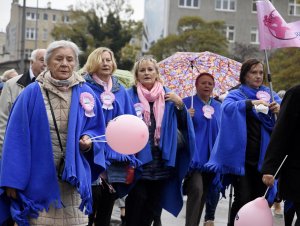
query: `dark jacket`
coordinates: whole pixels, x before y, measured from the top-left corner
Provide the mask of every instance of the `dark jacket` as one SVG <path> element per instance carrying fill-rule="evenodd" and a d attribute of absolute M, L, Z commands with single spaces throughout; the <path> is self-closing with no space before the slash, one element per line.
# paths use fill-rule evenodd
<path fill-rule="evenodd" d="M 274 175 L 279 167 L 285 156 L 285 155 L 289 155 L 283 165 L 279 174 L 279 192 L 283 199 L 285 199 L 296 202 L 300 202 L 300 182 L 299 178 L 300 172 L 300 149 L 299 147 L 300 131 L 300 84 L 290 89 L 286 94 L 281 105 L 280 113 L 274 129 L 271 138 L 267 151 L 261 173 Z"/>

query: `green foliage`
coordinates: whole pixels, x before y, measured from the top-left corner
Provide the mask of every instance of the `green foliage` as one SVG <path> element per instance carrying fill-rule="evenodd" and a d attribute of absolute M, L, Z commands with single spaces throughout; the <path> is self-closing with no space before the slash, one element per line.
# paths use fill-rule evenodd
<path fill-rule="evenodd" d="M 131 7 L 127 4 L 124 4 L 129 0 L 118 0 L 114 1 L 105 0 L 87 6 L 87 4 L 81 6 L 79 10 L 75 10 L 71 12 L 70 19 L 71 23 L 67 24 L 57 24 L 53 30 L 52 35 L 56 40 L 63 39 L 70 40 L 77 44 L 82 51 L 79 61 L 81 66 L 83 66 L 89 54 L 95 49 L 102 46 L 110 48 L 114 52 L 118 65 L 121 61 L 121 51 L 123 47 L 127 45 L 132 37 L 133 32 L 137 23 L 131 20 L 127 21 L 122 21 L 120 18 L 120 14 L 129 18 L 133 11 Z"/>
<path fill-rule="evenodd" d="M 275 91 L 284 90 L 286 90 L 290 88 L 295 85 L 299 84 L 300 78 L 300 68 L 299 64 L 300 54 L 300 49 L 298 48 L 283 48 L 275 51 L 269 58 L 270 72 L 271 70 L 273 86 Z"/>
<path fill-rule="evenodd" d="M 179 20 L 177 28 L 178 30 L 178 34 L 172 34 L 164 38 L 157 41 L 150 49 L 150 54 L 154 55 L 158 61 L 159 61 L 177 52 L 196 52 L 209 51 L 217 53 L 223 55 L 228 56 L 228 43 L 226 37 L 222 34 L 222 30 L 224 23 L 220 21 L 205 22 L 202 18 L 198 17 L 194 17 L 188 16 L 189 17 L 184 17 Z"/>

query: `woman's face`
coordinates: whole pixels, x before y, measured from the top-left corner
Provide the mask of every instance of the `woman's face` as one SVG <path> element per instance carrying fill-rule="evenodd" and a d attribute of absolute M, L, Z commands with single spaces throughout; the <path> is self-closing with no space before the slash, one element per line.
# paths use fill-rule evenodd
<path fill-rule="evenodd" d="M 102 62 L 100 62 L 99 68 L 97 73 L 98 75 L 107 77 L 112 75 L 113 69 L 113 63 L 111 55 L 108 51 L 105 51 L 101 54 Z"/>
<path fill-rule="evenodd" d="M 76 58 L 73 49 L 69 48 L 63 48 L 63 47 L 54 50 L 49 60 L 48 65 L 48 69 L 50 70 L 52 78 L 59 80 L 65 80 L 69 78 L 72 74 L 76 65 Z"/>
<path fill-rule="evenodd" d="M 149 90 L 151 90 L 154 84 L 158 77 L 158 74 L 155 67 L 155 63 L 148 60 L 143 60 L 140 64 L 137 73 L 137 79 L 143 86 Z"/>
<path fill-rule="evenodd" d="M 211 96 L 214 86 L 214 81 L 212 77 L 208 75 L 202 75 L 202 76 L 198 78 L 196 86 L 197 94 L 201 96 L 199 97 L 207 98 Z"/>
<path fill-rule="evenodd" d="M 263 81 L 263 75 L 264 77 L 263 70 L 263 65 L 260 63 L 257 64 L 252 66 L 250 70 L 247 73 L 245 77 L 245 84 L 250 87 L 253 88 L 257 89 L 258 88 L 262 85 Z"/>

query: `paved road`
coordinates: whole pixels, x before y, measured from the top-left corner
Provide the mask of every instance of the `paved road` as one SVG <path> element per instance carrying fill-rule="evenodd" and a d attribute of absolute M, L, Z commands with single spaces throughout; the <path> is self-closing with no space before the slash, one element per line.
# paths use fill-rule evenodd
<path fill-rule="evenodd" d="M 228 198 L 226 199 L 221 199 L 218 204 L 215 217 L 216 217 L 215 222 L 215 226 L 227 226 L 228 216 L 228 210 L 229 202 Z M 162 225 L 165 226 L 184 226 L 185 224 L 185 212 L 186 196 L 185 199 L 184 206 L 177 218 L 165 211 L 163 211 L 162 216 Z M 119 208 L 115 205 L 113 213 L 112 218 L 111 226 L 119 226 L 120 224 L 120 215 Z M 274 222 L 273 226 L 284 226 L 284 222 L 283 217 L 274 216 L 273 218 Z M 203 224 L 203 220 L 202 218 L 201 221 L 200 226 L 204 225 Z M 203 218 L 203 214 L 202 217 Z"/>

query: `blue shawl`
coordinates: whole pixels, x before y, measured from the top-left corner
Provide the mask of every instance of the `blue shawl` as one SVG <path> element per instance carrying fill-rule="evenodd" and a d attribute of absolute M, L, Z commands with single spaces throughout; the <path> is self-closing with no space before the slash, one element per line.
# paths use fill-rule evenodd
<path fill-rule="evenodd" d="M 196 150 L 192 159 L 191 165 L 190 166 L 191 170 L 203 170 L 204 165 L 209 159 L 215 140 L 217 136 L 220 124 L 220 109 L 221 103 L 217 101 L 212 98 L 210 99 L 211 101 L 210 105 L 214 108 L 215 112 L 212 116 L 212 119 L 207 119 L 204 115 L 202 109 L 205 104 L 203 102 L 197 95 L 193 96 L 194 102 L 195 115 L 192 119 L 194 127 L 196 140 Z M 183 100 L 187 108 L 191 108 L 191 97 L 187 97 L 183 99 Z"/>
<path fill-rule="evenodd" d="M 38 212 L 44 209 L 48 210 L 51 204 L 58 208 L 62 208 L 61 200 L 53 154 L 49 123 L 44 102 L 43 96 L 38 83 L 33 83 L 26 88 L 19 96 L 13 107 L 8 121 L 3 150 L 3 156 L 0 177 L 0 187 L 7 187 L 16 188 L 18 195 L 17 201 L 12 199 L 8 202 L 4 192 L 0 198 L 0 207 L 1 211 L 10 207 L 11 214 L 15 221 L 20 225 L 28 225 L 28 217 L 38 217 Z M 79 208 L 87 214 L 92 212 L 92 199 L 91 184 L 92 176 L 97 175 L 105 169 L 104 143 L 93 143 L 93 150 L 84 155 L 80 150 L 79 145 L 79 138 L 85 134 L 91 137 L 103 134 L 105 129 L 103 116 L 101 108 L 101 104 L 96 98 L 92 90 L 86 85 L 80 84 L 72 87 L 72 95 L 68 123 L 65 167 L 63 173 L 63 180 L 76 187 L 81 197 L 82 201 Z M 80 103 L 80 93 L 87 92 L 93 95 L 95 99 L 94 117 L 86 117 L 84 110 Z M 94 174 L 91 176 L 91 166 Z M 1 223 L 5 218 L 0 218 Z"/>
<path fill-rule="evenodd" d="M 267 91 L 270 95 L 270 90 L 268 87 L 262 86 L 258 89 L 251 88 L 245 85 L 241 85 L 239 89 L 231 91 L 225 99 L 221 106 L 221 120 L 220 129 L 209 161 L 205 166 L 206 169 L 211 171 L 218 172 L 222 174 L 227 174 L 244 175 L 245 171 L 245 160 L 247 140 L 246 115 L 246 100 L 257 100 L 256 93 L 259 91 Z M 258 170 L 260 171 L 262 165 L 266 150 L 275 121 L 274 115 L 270 112 L 266 115 L 262 113 L 257 113 L 253 107 L 251 114 L 261 122 L 261 136 L 260 155 L 258 165 Z M 280 104 L 281 100 L 276 93 L 273 93 L 276 102 Z"/>
<path fill-rule="evenodd" d="M 112 88 L 111 92 L 115 95 L 115 100 L 113 103 L 113 109 L 109 110 L 103 109 L 104 116 L 106 125 L 110 122 L 109 121 L 120 115 L 127 114 L 136 115 L 134 107 L 132 102 L 125 89 L 118 81 L 116 77 L 112 76 Z M 110 165 L 111 161 L 119 161 L 123 162 L 128 161 L 131 165 L 136 167 L 140 165 L 140 161 L 137 160 L 134 155 L 126 155 L 120 154 L 112 149 L 108 144 L 104 144 L 106 145 L 106 151 L 105 153 L 108 165 Z M 87 85 L 91 87 L 100 101 L 100 95 L 104 92 L 104 88 L 100 85 L 95 82 L 89 74 L 87 74 L 83 77 L 87 80 Z"/>
<path fill-rule="evenodd" d="M 183 204 L 182 189 L 182 181 L 188 170 L 192 156 L 195 150 L 195 136 L 191 118 L 186 108 L 185 108 L 180 112 L 180 116 L 184 123 L 185 127 L 184 131 L 181 131 L 185 139 L 186 147 L 184 150 L 177 150 L 177 130 L 178 126 L 177 121 L 176 108 L 173 102 L 167 101 L 165 104 L 164 116 L 163 117 L 161 129 L 161 135 L 159 147 L 162 152 L 162 157 L 165 161 L 166 166 L 174 167 L 176 170 L 176 175 L 170 179 L 165 180 L 162 193 L 163 195 L 160 206 L 175 216 L 177 216 L 182 208 Z M 142 161 L 142 165 L 152 161 L 152 157 L 150 144 L 149 141 L 145 148 L 136 155 Z M 140 103 L 135 87 L 132 87 L 128 92 L 134 103 Z M 166 93 L 171 91 L 165 88 Z"/>

